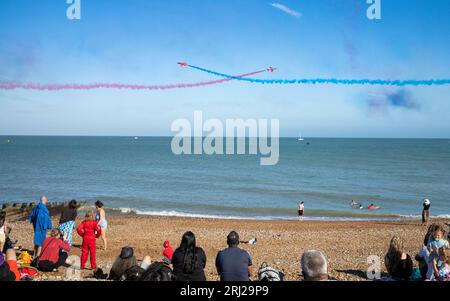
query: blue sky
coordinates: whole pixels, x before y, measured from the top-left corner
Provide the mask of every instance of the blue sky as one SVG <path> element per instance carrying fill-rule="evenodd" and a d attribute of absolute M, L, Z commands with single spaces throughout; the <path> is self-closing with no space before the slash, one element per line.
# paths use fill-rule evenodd
<path fill-rule="evenodd" d="M 382 0 L 382 20 L 371 21 L 366 18 L 366 0 L 157 0 L 81 0 L 82 19 L 71 21 L 66 18 L 66 0 L 0 0 L 0 80 L 43 83 L 82 83 L 113 82 L 151 84 L 187 83 L 215 79 L 210 75 L 178 67 L 175 62 L 182 61 L 226 73 L 239 74 L 275 65 L 279 69 L 276 73 L 259 75 L 260 78 L 294 78 L 317 77 L 401 79 L 450 78 L 450 2 L 446 0 Z M 20 90 L 0 91 L 0 134 L 59 135 L 171 135 L 170 126 L 175 118 L 192 118 L 194 110 L 202 110 L 205 118 L 280 118 L 281 136 L 297 136 L 300 130 L 306 137 L 450 137 L 450 86 L 397 88 L 357 86 L 262 86 L 239 82 L 230 82 L 225 84 L 202 88 L 165 91 L 136 91 L 114 90 L 45 92 Z M 273 3 L 283 5 L 300 14 L 295 16 L 279 9 Z"/>

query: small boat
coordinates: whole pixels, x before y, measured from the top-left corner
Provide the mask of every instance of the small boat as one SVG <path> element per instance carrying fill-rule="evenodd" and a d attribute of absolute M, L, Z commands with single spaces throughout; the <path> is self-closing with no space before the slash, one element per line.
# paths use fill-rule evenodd
<path fill-rule="evenodd" d="M 304 138 L 302 138 L 301 132 L 298 139 L 298 141 L 304 141 Z"/>
<path fill-rule="evenodd" d="M 134 140 L 138 140 L 140 138 L 138 137 L 134 137 Z"/>

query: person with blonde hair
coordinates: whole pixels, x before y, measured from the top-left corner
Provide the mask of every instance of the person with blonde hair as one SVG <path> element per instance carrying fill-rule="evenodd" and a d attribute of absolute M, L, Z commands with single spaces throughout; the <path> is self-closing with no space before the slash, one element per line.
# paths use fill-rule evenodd
<path fill-rule="evenodd" d="M 441 247 L 438 251 L 438 256 L 437 258 L 433 258 L 433 270 L 435 278 L 438 281 L 450 281 L 450 259 L 449 250 L 443 247 Z"/>
<path fill-rule="evenodd" d="M 46 238 L 43 243 L 42 247 L 42 251 L 37 262 L 37 267 L 40 271 L 49 272 L 56 270 L 65 263 L 68 257 L 68 252 L 70 252 L 70 246 L 67 241 L 67 237 L 65 234 L 62 239 L 60 237 L 61 233 L 59 229 L 56 228 L 51 231 L 50 237 Z"/>
<path fill-rule="evenodd" d="M 385 264 L 388 272 L 392 279 L 397 280 L 406 281 L 410 280 L 413 270 L 413 263 L 411 257 L 405 252 L 404 241 L 401 237 L 395 236 L 391 239 L 389 248 L 387 253 L 385 256 Z"/>
<path fill-rule="evenodd" d="M 85 269 L 86 263 L 90 253 L 90 261 L 92 269 L 95 271 L 97 267 L 96 262 L 96 239 L 101 236 L 101 230 L 97 222 L 94 218 L 94 214 L 93 211 L 88 211 L 85 220 L 79 225 L 77 229 L 77 233 L 81 236 L 83 240 L 82 244 L 81 265 L 81 269 Z"/>
<path fill-rule="evenodd" d="M 429 253 L 428 263 L 427 280 L 435 280 L 435 275 L 433 267 L 434 265 L 434 261 L 439 259 L 440 256 L 439 253 L 440 248 L 449 249 L 450 247 L 449 241 L 445 237 L 445 231 L 443 225 L 439 224 L 433 224 L 431 228 L 430 238 L 427 246 Z"/>

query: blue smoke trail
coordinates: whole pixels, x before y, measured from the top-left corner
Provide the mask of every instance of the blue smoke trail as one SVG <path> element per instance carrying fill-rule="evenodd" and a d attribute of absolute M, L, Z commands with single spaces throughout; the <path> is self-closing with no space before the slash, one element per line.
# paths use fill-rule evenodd
<path fill-rule="evenodd" d="M 217 72 L 192 65 L 187 65 L 190 67 L 201 71 L 218 76 L 252 83 L 269 84 L 322 84 L 345 85 L 373 85 L 396 86 L 423 86 L 446 85 L 450 84 L 450 79 L 442 79 L 420 80 L 385 80 L 377 79 L 373 80 L 367 79 L 342 79 L 330 78 L 296 79 L 265 79 L 243 78 Z"/>

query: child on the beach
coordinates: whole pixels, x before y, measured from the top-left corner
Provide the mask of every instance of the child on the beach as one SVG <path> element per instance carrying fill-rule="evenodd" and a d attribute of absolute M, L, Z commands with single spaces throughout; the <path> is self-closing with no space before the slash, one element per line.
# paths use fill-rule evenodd
<path fill-rule="evenodd" d="M 96 265 L 96 239 L 101 236 L 101 230 L 97 222 L 94 218 L 94 213 L 91 211 L 87 212 L 85 220 L 79 225 L 77 229 L 77 233 L 83 238 L 82 246 L 81 263 L 81 269 L 85 269 L 86 262 L 90 253 L 90 260 L 92 269 L 96 270 L 97 266 Z"/>
<path fill-rule="evenodd" d="M 450 265 L 449 267 L 450 256 L 447 255 L 448 251 L 449 250 L 442 247 L 440 247 L 438 253 L 439 257 L 433 259 L 433 268 L 435 279 L 438 281 L 450 281 Z"/>
<path fill-rule="evenodd" d="M 434 261 L 438 261 L 440 257 L 439 253 L 441 248 L 448 249 L 450 248 L 449 243 L 445 238 L 444 240 L 444 235 L 445 231 L 441 225 L 435 225 L 432 232 L 430 241 L 428 243 L 428 249 L 430 253 L 429 257 L 427 277 L 428 280 L 433 280 L 435 275 L 433 267 L 434 267 Z"/>
<path fill-rule="evenodd" d="M 163 245 L 164 249 L 163 254 L 162 252 L 163 260 L 163 261 L 169 264 L 171 264 L 172 258 L 174 251 L 170 244 L 170 242 L 166 240 Z"/>

